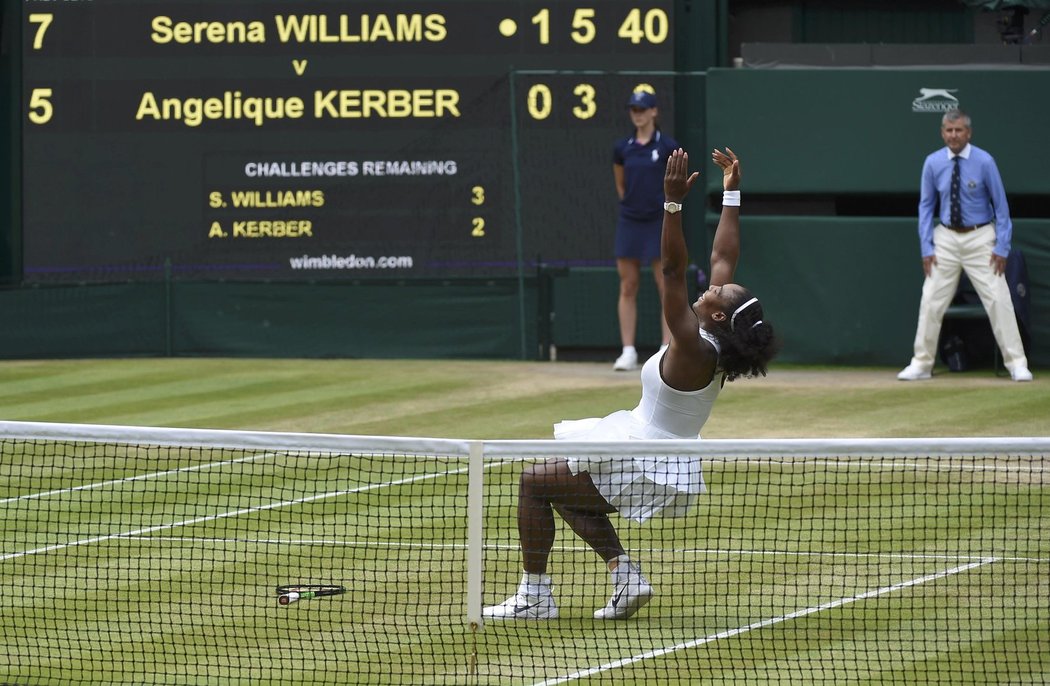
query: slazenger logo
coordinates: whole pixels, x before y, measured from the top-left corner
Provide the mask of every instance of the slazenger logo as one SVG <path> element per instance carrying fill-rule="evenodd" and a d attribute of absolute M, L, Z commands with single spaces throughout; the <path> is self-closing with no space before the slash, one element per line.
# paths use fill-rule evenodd
<path fill-rule="evenodd" d="M 957 89 L 929 88 L 919 88 L 920 95 L 912 101 L 912 112 L 944 112 L 959 107 L 959 101 L 952 93 L 957 92 Z"/>

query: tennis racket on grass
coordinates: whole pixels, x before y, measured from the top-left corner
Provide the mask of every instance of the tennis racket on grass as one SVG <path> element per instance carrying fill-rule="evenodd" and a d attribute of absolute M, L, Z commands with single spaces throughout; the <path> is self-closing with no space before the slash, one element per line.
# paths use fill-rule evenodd
<path fill-rule="evenodd" d="M 277 587 L 278 601 L 280 605 L 288 605 L 297 601 L 320 597 L 339 595 L 345 593 L 347 589 L 343 586 L 322 584 L 299 584 L 297 585 L 283 585 Z"/>

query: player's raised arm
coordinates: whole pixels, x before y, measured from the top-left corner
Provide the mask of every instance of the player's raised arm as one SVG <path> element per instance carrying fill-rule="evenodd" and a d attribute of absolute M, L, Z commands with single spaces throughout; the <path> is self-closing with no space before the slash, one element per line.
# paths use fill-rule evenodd
<path fill-rule="evenodd" d="M 740 164 L 735 153 L 728 146 L 724 152 L 717 149 L 712 151 L 712 161 L 722 169 L 723 175 L 724 200 L 719 222 L 713 242 L 710 264 L 710 283 L 716 287 L 733 282 L 733 278 L 740 254 L 739 192 L 740 176 Z"/>
<path fill-rule="evenodd" d="M 662 299 L 663 314 L 673 338 L 695 338 L 697 327 L 696 317 L 690 307 L 686 282 L 689 259 L 682 226 L 681 211 L 683 202 L 694 182 L 699 176 L 699 172 L 688 173 L 688 154 L 682 149 L 673 151 L 667 162 L 664 182 L 665 208 L 661 238 L 661 268 L 664 279 L 664 291 Z"/>

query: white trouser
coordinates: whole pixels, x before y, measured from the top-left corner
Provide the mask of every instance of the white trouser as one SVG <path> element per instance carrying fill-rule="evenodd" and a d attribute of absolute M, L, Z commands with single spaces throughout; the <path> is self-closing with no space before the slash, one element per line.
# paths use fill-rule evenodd
<path fill-rule="evenodd" d="M 968 233 L 958 233 L 939 225 L 934 230 L 936 264 L 924 282 L 921 298 L 912 364 L 928 370 L 933 368 L 943 317 L 954 296 L 962 269 L 966 273 L 979 296 L 988 315 L 992 330 L 1001 351 L 1005 366 L 1010 370 L 1020 364 L 1028 367 L 1005 274 L 996 275 L 990 263 L 995 237 L 994 224 L 988 224 Z"/>

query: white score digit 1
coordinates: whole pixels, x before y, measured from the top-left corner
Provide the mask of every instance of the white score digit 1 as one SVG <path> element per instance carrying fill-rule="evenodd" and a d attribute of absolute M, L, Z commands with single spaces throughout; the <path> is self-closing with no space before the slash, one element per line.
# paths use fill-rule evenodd
<path fill-rule="evenodd" d="M 537 25 L 539 34 L 539 44 L 547 44 L 550 42 L 549 23 L 549 19 L 550 13 L 549 9 L 544 8 L 531 18 L 532 24 Z"/>

